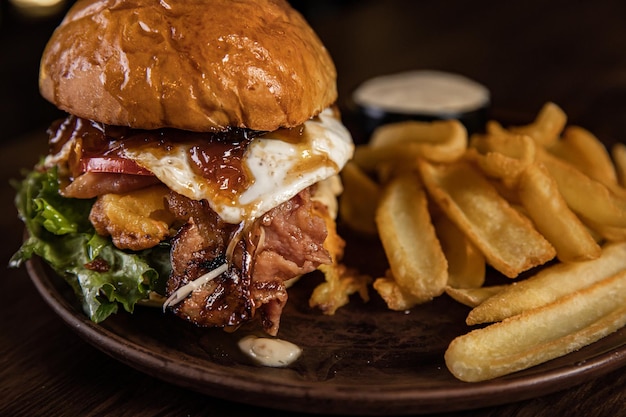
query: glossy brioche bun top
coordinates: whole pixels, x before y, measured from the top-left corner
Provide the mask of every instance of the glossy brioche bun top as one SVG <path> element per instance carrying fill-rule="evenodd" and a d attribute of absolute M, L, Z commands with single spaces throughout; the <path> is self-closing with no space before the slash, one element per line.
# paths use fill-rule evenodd
<path fill-rule="evenodd" d="M 145 129 L 170 127 L 194 131 L 213 131 L 236 127 L 267 131 L 299 125 L 333 103 L 337 97 L 335 68 L 329 53 L 301 15 L 282 0 L 81 0 L 74 5 L 49 40 L 41 60 L 39 83 L 42 96 L 68 113 L 103 123 Z"/>

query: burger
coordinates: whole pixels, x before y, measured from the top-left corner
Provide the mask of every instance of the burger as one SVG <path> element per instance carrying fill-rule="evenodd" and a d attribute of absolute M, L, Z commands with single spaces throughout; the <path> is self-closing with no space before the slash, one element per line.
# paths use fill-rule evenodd
<path fill-rule="evenodd" d="M 351 157 L 354 146 L 336 108 L 336 71 L 329 53 L 303 17 L 284 0 L 80 0 L 73 5 L 48 42 L 41 59 L 39 82 L 41 95 L 67 115 L 48 128 L 49 152 L 17 185 L 16 207 L 27 228 L 27 238 L 10 263 L 16 267 L 37 254 L 73 287 L 87 316 L 99 323 L 121 308 L 132 313 L 137 304 L 151 303 L 199 326 L 233 328 L 255 320 L 269 335 L 277 335 L 290 281 L 323 267 L 332 269 L 342 257 L 343 241 L 335 230 L 336 200 L 342 188 L 337 174 Z"/>

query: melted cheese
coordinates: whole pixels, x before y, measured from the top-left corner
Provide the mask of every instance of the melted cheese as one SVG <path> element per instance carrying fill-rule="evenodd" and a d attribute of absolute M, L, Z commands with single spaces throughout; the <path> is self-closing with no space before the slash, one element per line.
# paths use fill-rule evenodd
<path fill-rule="evenodd" d="M 235 223 L 257 218 L 269 210 L 292 198 L 303 189 L 337 174 L 352 156 L 354 147 L 350 134 L 331 109 L 326 109 L 319 116 L 304 123 L 304 133 L 298 141 L 288 140 L 276 134 L 269 133 L 258 138 L 253 139 L 243 157 L 243 162 L 252 177 L 251 184 L 243 192 L 224 198 L 224 193 L 216 193 L 206 179 L 195 172 L 188 157 L 189 145 L 175 144 L 164 156 L 162 150 L 143 147 L 139 150 L 125 149 L 125 156 L 136 161 L 141 166 L 148 169 L 170 188 L 178 193 L 195 200 L 206 199 L 213 210 L 226 222 Z"/>

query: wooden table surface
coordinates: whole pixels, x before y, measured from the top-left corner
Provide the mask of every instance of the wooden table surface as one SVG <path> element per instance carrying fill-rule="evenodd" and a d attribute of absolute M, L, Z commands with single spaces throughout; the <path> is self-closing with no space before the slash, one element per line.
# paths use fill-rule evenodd
<path fill-rule="evenodd" d="M 482 82 L 491 89 L 494 107 L 532 115 L 544 102 L 551 100 L 562 106 L 572 122 L 588 128 L 607 141 L 626 140 L 626 3 L 619 1 L 533 1 L 432 1 L 305 1 L 293 2 L 303 11 L 334 57 L 338 68 L 341 103 L 345 102 L 353 88 L 365 79 L 376 75 L 410 69 L 439 69 L 461 73 Z M 263 415 L 286 416 L 295 414 L 229 402 L 195 393 L 141 373 L 106 355 L 80 338 L 56 316 L 40 297 L 24 269 L 5 269 L 0 284 L 0 416 L 236 416 Z M 541 397 L 500 406 L 440 415 L 445 416 L 517 417 L 590 416 L 614 417 L 626 416 L 626 373 L 623 368 L 571 388 Z M 0 146 L 0 184 L 3 242 L 0 261 L 6 265 L 20 243 L 22 230 L 13 207 L 13 191 L 7 181 L 18 177 L 21 168 L 31 166 L 45 150 L 43 131 L 46 126 L 26 125 L 18 135 L 3 137 Z M 21 94 L 4 79 L 2 95 L 4 102 Z M 36 100 L 29 105 L 34 114 L 46 104 Z M 0 66 L 9 65 L 7 59 L 1 59 Z"/>

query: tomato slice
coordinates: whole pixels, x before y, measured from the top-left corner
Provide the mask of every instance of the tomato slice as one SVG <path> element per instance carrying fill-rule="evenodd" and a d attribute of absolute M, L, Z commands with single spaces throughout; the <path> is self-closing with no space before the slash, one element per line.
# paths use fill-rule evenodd
<path fill-rule="evenodd" d="M 100 157 L 86 157 L 81 159 L 80 164 L 80 168 L 82 172 L 90 172 L 113 173 L 136 175 L 153 176 L 154 174 L 150 171 L 140 166 L 134 160 L 116 156 L 102 156 Z"/>

